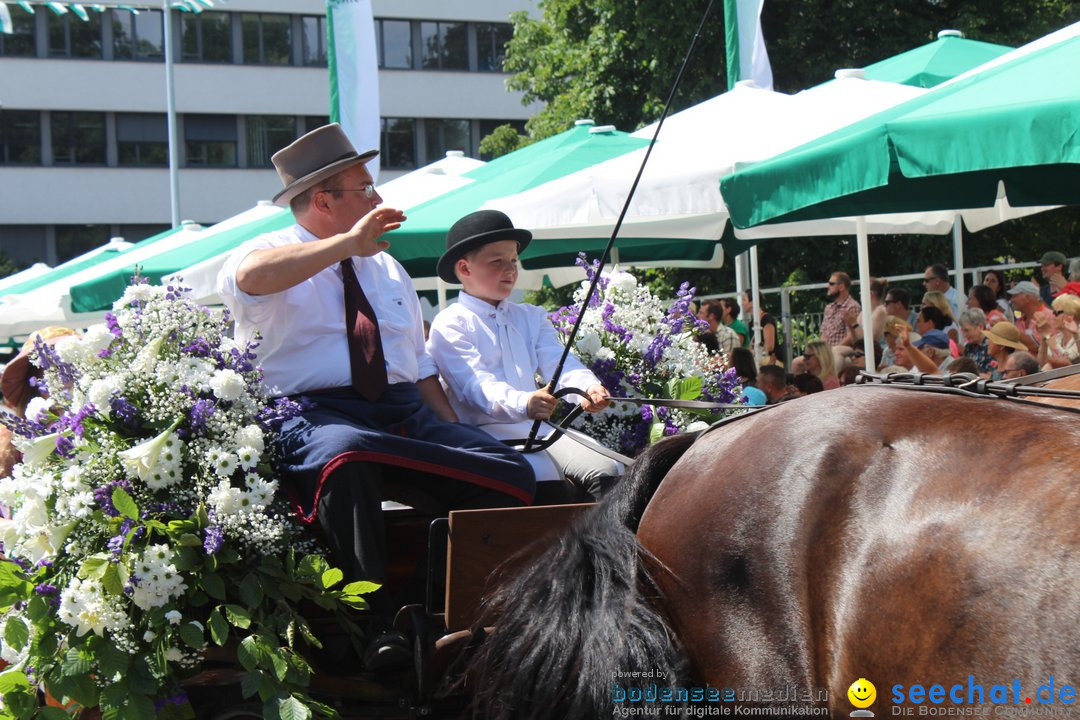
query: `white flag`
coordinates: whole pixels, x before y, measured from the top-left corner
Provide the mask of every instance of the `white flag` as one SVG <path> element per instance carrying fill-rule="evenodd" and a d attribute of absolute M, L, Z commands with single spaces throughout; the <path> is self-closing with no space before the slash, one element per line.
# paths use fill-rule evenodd
<path fill-rule="evenodd" d="M 772 90 L 773 80 L 761 26 L 760 17 L 764 0 L 725 0 L 725 16 L 728 71 L 728 84 L 731 89 L 738 80 L 753 80 L 760 88 Z"/>
<path fill-rule="evenodd" d="M 380 126 L 378 76 L 374 23 L 371 0 L 327 0 L 327 43 L 330 84 L 330 121 L 338 122 L 358 152 L 380 148 Z M 366 165 L 377 182 L 379 164 L 377 157 Z"/>

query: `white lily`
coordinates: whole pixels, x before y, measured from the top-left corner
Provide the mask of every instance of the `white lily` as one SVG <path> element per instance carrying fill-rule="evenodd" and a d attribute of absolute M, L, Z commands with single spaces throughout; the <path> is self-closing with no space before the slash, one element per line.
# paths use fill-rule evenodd
<path fill-rule="evenodd" d="M 160 454 L 170 436 L 177 425 L 175 424 L 156 436 L 120 453 L 118 453 L 129 476 L 145 480 L 154 469 L 158 462 Z"/>
<path fill-rule="evenodd" d="M 27 465 L 36 465 L 45 461 L 56 449 L 56 439 L 60 433 L 51 433 L 34 438 L 24 438 L 16 435 L 13 439 L 13 444 L 23 454 L 22 462 Z"/>

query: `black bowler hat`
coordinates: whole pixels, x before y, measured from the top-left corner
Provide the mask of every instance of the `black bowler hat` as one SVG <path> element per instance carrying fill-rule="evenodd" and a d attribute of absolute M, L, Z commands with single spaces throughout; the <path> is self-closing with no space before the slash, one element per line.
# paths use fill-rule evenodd
<path fill-rule="evenodd" d="M 457 260 L 466 254 L 488 243 L 506 240 L 516 240 L 522 253 L 531 241 L 532 234 L 529 230 L 515 228 L 508 215 L 496 210 L 481 210 L 469 214 L 457 221 L 448 232 L 446 242 L 446 250 L 437 262 L 437 272 L 439 277 L 449 283 L 460 283 L 454 270 Z"/>

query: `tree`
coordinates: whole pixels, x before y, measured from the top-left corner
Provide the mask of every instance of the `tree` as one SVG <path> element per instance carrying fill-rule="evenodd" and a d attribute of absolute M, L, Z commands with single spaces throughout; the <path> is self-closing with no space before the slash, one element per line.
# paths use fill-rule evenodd
<path fill-rule="evenodd" d="M 508 46 L 504 68 L 513 74 L 508 86 L 524 93 L 525 103 L 540 100 L 548 105 L 526 123 L 531 142 L 570 128 L 575 120 L 586 116 L 630 131 L 657 120 L 707 0 L 540 0 L 541 18 L 513 14 L 514 34 Z M 887 4 L 866 0 L 766 0 L 762 20 L 777 91 L 794 92 L 829 80 L 838 67 L 861 67 L 932 41 L 940 29 L 955 28 L 975 39 L 1016 46 L 1080 19 L 1080 4 L 1071 0 L 901 0 Z M 1068 208 L 985 230 L 965 245 L 967 265 L 985 264 L 1007 258 L 1032 259 L 1048 248 L 1062 249 L 1070 239 L 1080 236 L 1080 209 Z M 769 241 L 769 261 L 761 265 L 763 285 L 782 285 L 796 269 L 812 281 L 826 277 L 834 268 L 856 272 L 854 241 L 850 238 L 803 238 Z M 677 93 L 673 112 L 694 104 L 726 90 L 723 4 L 716 3 Z M 877 236 L 871 240 L 872 274 L 920 273 L 927 264 L 952 257 L 951 238 L 928 236 Z M 693 273 L 682 270 L 651 272 L 652 282 L 678 284 L 678 279 L 690 279 L 704 294 L 734 289 L 732 263 L 719 271 Z M 555 301 L 559 293 L 548 293 L 543 299 Z"/>

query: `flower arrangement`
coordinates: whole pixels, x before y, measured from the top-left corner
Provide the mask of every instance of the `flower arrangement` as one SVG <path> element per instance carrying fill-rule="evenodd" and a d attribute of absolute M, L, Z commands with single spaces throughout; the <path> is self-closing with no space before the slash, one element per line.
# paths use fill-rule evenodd
<path fill-rule="evenodd" d="M 368 582 L 339 586 L 344 576 L 316 553 L 276 490 L 273 442 L 277 429 L 302 409 L 288 400 L 268 400 L 252 349 L 228 338 L 228 314 L 194 305 L 179 288 L 133 284 L 100 324 L 51 346 L 38 340 L 30 359 L 44 374 L 37 382 L 44 395 L 29 402 L 25 418 L 5 417 L 24 459 L 0 485 L 0 499 L 11 516 L 0 524 L 5 559 L 0 560 L 0 655 L 10 666 L 0 674 L 1 718 L 70 718 L 66 709 L 39 706 L 38 688 L 73 708 L 99 706 L 104 718 L 192 717 L 180 682 L 198 671 L 208 648 L 227 645 L 245 671 L 241 687 L 245 697 L 260 696 L 265 717 L 302 718 L 333 713 L 306 694 L 312 669 L 301 653 L 303 644 L 320 645 L 297 605 L 307 600 L 337 614 L 346 628 L 355 630 L 344 610 L 367 606 L 361 595 L 378 587 Z"/>
<path fill-rule="evenodd" d="M 723 369 L 723 359 L 711 354 L 696 338 L 709 328 L 690 311 L 696 289 L 683 282 L 673 303 L 666 303 L 627 272 L 616 270 L 602 276 L 584 314 L 575 344 L 578 357 L 614 395 L 630 397 L 656 397 L 738 404 L 741 391 L 734 371 Z M 603 413 L 582 415 L 574 424 L 598 441 L 631 457 L 652 441 L 687 430 L 704 429 L 707 420 L 716 420 L 722 411 L 690 410 L 618 403 Z M 566 339 L 576 321 L 587 290 L 599 266 L 598 260 L 590 264 L 582 252 L 577 261 L 589 277 L 574 294 L 575 306 L 559 308 L 549 316 L 557 329 Z"/>

